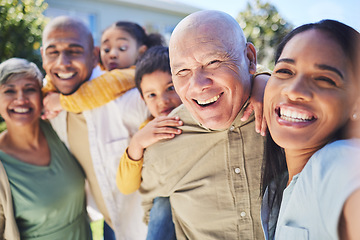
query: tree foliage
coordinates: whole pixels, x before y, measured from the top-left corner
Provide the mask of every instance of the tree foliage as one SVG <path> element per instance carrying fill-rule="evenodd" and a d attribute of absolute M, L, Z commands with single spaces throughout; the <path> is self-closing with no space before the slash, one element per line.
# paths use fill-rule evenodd
<path fill-rule="evenodd" d="M 274 54 L 277 46 L 281 41 L 284 36 L 292 30 L 293 25 L 280 16 L 275 6 L 269 3 L 264 3 L 260 0 L 249 0 L 249 1 L 245 10 L 239 13 L 237 20 L 244 31 L 244 33 L 248 41 L 253 43 L 257 49 L 258 63 L 263 65 L 271 69 L 273 68 Z"/>
<path fill-rule="evenodd" d="M 24 58 L 37 64 L 41 70 L 41 58 L 39 50 L 41 43 L 41 36 L 43 28 L 47 21 L 46 17 L 43 15 L 43 11 L 47 8 L 47 4 L 42 0 L 0 0 L 0 61 L 2 62 L 12 57 L 17 57 Z"/>

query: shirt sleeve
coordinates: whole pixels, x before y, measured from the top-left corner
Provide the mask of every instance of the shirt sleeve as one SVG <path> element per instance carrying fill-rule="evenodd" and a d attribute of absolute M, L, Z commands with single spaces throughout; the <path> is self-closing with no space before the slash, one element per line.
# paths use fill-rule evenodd
<path fill-rule="evenodd" d="M 313 193 L 317 195 L 319 210 L 321 215 L 322 221 L 329 232 L 334 236 L 338 235 L 337 231 L 340 217 L 345 203 L 349 196 L 355 191 L 360 188 L 360 165 L 359 161 L 360 151 L 360 147 L 349 143 L 351 141 L 344 140 L 342 141 L 338 141 L 328 145 L 318 152 L 314 154 L 316 163 L 314 169 L 314 183 L 318 182 L 317 187 Z"/>
<path fill-rule="evenodd" d="M 128 69 L 115 69 L 109 72 L 107 72 L 98 77 L 84 83 L 80 87 L 77 91 L 70 95 L 60 95 L 60 101 L 61 105 L 66 111 L 71 112 L 77 113 L 82 112 L 86 110 L 90 110 L 101 106 L 117 98 L 122 95 L 129 90 L 135 87 L 134 77 L 135 73 L 135 68 L 130 68 Z"/>
<path fill-rule="evenodd" d="M 257 64 L 256 72 L 253 76 L 254 79 L 256 76 L 264 74 L 267 75 L 271 76 L 272 72 L 272 71 L 266 68 L 266 67 L 259 64 Z"/>
<path fill-rule="evenodd" d="M 128 157 L 127 148 L 121 158 L 116 176 L 116 183 L 120 191 L 124 194 L 129 194 L 134 192 L 139 189 L 141 182 L 141 174 L 143 162 L 143 158 L 137 161 L 132 160 Z"/>
<path fill-rule="evenodd" d="M 42 87 L 42 92 L 44 97 L 47 93 L 52 92 L 58 92 L 53 83 L 52 82 L 52 81 L 48 75 L 46 75 L 44 80 L 45 84 L 46 85 Z"/>

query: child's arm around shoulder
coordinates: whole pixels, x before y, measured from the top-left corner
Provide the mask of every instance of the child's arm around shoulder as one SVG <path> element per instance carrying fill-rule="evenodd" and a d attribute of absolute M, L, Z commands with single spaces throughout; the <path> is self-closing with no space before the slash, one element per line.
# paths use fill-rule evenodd
<path fill-rule="evenodd" d="M 56 117 L 50 113 L 58 113 L 62 110 L 65 110 L 69 112 L 79 113 L 84 111 L 93 109 L 101 106 L 117 98 L 129 90 L 135 87 L 134 77 L 135 75 L 135 68 L 131 67 L 126 69 L 115 69 L 109 72 L 106 72 L 90 81 L 86 81 L 80 86 L 78 90 L 70 95 L 66 95 L 55 93 L 57 91 L 50 78 L 46 76 L 47 83 L 42 90 L 45 96 L 44 101 L 45 113 L 43 118 L 51 118 Z"/>
<path fill-rule="evenodd" d="M 145 149 L 151 145 L 161 140 L 170 139 L 174 138 L 176 135 L 181 134 L 181 130 L 177 128 L 183 124 L 181 120 L 177 117 L 160 116 L 156 118 L 151 121 L 136 133 L 134 135 L 130 141 L 129 145 L 126 151 L 121 158 L 119 166 L 116 177 L 116 182 L 118 187 L 121 192 L 125 194 L 129 194 L 135 191 L 140 187 L 141 179 L 141 174 L 143 159 L 143 154 Z"/>

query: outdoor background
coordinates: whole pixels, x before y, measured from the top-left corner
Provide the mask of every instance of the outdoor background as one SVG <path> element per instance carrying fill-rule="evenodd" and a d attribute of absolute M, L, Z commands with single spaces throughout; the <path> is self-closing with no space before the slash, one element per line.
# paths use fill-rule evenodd
<path fill-rule="evenodd" d="M 120 20 L 134 21 L 144 27 L 147 32 L 160 32 L 168 41 L 176 24 L 184 17 L 193 12 L 205 9 L 211 9 L 224 11 L 236 18 L 249 41 L 253 42 L 258 52 L 259 63 L 272 69 L 274 50 L 282 38 L 293 28 L 303 24 L 317 21 L 328 18 L 340 21 L 360 31 L 360 0 L 354 0 L 235 0 L 97 0 L 0 0 L 0 62 L 12 57 L 18 57 L 25 58 L 36 63 L 42 71 L 40 52 L 42 29 L 51 18 L 61 15 L 68 15 L 80 17 L 88 26 L 92 32 L 98 46 L 102 31 L 113 22 Z M 102 220 L 92 222 L 95 240 L 102 239 Z M 6 128 L 0 115 L 0 132 Z"/>

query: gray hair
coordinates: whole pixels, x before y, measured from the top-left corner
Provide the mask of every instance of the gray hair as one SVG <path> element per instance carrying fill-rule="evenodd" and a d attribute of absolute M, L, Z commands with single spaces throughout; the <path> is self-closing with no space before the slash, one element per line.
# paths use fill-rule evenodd
<path fill-rule="evenodd" d="M 34 63 L 27 61 L 29 60 L 18 58 L 10 58 L 0 64 L 0 85 L 6 84 L 8 81 L 16 77 L 17 78 L 19 77 L 30 78 L 38 81 L 40 85 L 42 88 L 42 84 L 43 76 L 38 67 Z"/>

